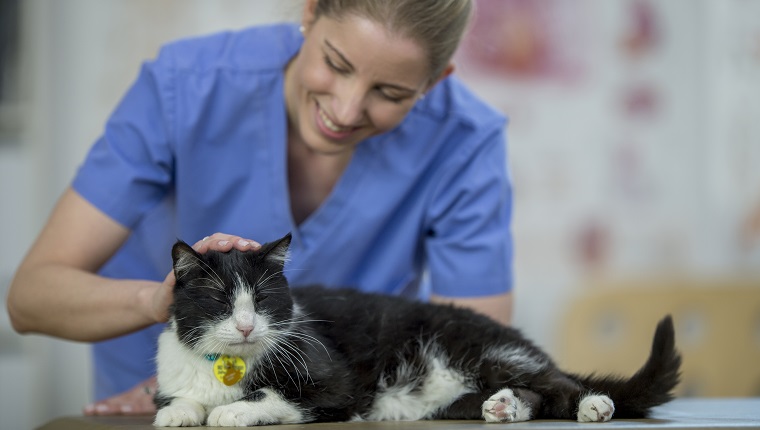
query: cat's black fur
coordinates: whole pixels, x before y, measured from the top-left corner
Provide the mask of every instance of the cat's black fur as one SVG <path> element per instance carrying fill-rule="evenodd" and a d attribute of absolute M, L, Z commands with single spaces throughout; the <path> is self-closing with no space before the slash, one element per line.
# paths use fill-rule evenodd
<path fill-rule="evenodd" d="M 501 416 L 498 421 L 548 418 L 579 419 L 579 402 L 591 393 L 609 396 L 614 404 L 615 417 L 634 418 L 646 416 L 651 408 L 673 399 L 671 392 L 679 380 L 680 355 L 676 352 L 672 319 L 666 317 L 657 327 L 650 358 L 632 378 L 581 376 L 560 371 L 545 353 L 513 328 L 505 327 L 480 314 L 460 308 L 411 301 L 395 297 L 362 293 L 347 289 L 327 289 L 319 287 L 289 288 L 282 272 L 283 258 L 290 240 L 290 236 L 263 246 L 260 251 L 198 254 L 179 241 L 173 250 L 177 281 L 171 323 L 167 336 L 176 336 L 189 354 L 228 353 L 220 343 L 218 351 L 199 350 L 199 334 L 208 322 L 232 316 L 238 274 L 250 287 L 256 314 L 267 315 L 267 321 L 290 333 L 269 344 L 266 355 L 254 360 L 238 388 L 241 407 L 250 412 L 245 425 L 282 422 L 341 421 L 353 419 L 484 419 L 485 402 L 507 387 L 514 395 L 490 400 L 494 402 L 522 403 L 530 412 Z M 417 395 L 425 399 L 429 411 L 416 416 L 400 410 L 397 416 L 379 397 L 393 394 L 394 387 L 405 387 L 402 404 Z M 268 407 L 264 400 L 277 397 L 300 414 L 297 418 L 257 417 L 256 406 Z M 429 385 L 451 380 L 433 374 L 436 362 L 455 375 L 454 387 L 466 387 L 458 393 L 438 395 Z M 172 381 L 173 392 L 166 392 L 162 378 L 161 355 L 159 351 L 159 393 L 156 398 L 158 409 L 170 406 L 181 388 Z M 207 288 L 209 278 L 218 279 L 224 288 Z M 198 400 L 208 413 L 218 405 Z M 182 384 L 192 385 L 196 381 L 188 380 Z"/>

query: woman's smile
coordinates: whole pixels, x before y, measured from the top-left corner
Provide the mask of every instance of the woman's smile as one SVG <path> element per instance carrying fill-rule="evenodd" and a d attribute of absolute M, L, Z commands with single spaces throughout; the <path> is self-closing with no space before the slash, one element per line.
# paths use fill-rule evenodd
<path fill-rule="evenodd" d="M 291 138 L 301 142 L 314 151 L 325 154 L 334 154 L 353 150 L 358 143 L 372 136 L 391 130 L 402 121 L 429 83 L 429 70 L 424 49 L 415 41 L 389 32 L 380 24 L 364 18 L 350 16 L 340 20 L 323 17 L 315 19 L 305 18 L 304 43 L 299 53 L 287 67 L 285 88 Z M 370 52 L 366 46 L 374 46 Z"/>
<path fill-rule="evenodd" d="M 315 102 L 317 114 L 315 119 L 318 127 L 323 134 L 332 139 L 340 140 L 349 137 L 354 131 L 360 127 L 337 125 L 319 104 Z"/>

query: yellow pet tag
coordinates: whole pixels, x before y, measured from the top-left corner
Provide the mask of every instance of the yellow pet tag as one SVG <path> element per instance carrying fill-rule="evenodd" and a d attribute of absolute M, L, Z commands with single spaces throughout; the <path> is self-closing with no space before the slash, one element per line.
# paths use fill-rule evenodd
<path fill-rule="evenodd" d="M 220 355 L 214 362 L 214 374 L 218 380 L 227 386 L 232 386 L 242 379 L 246 370 L 246 365 L 244 361 L 241 357 L 224 355 Z"/>

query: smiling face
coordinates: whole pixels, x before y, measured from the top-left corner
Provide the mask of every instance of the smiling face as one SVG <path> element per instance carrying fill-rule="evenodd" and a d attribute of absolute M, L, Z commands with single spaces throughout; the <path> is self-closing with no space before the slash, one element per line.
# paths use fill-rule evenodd
<path fill-rule="evenodd" d="M 358 16 L 348 15 L 338 20 L 324 16 L 314 20 L 309 15 L 308 7 L 305 17 L 305 41 L 299 53 L 287 67 L 285 81 L 285 93 L 289 122 L 289 134 L 317 153 L 332 154 L 350 151 L 360 142 L 369 137 L 391 130 L 399 124 L 430 84 L 429 69 L 423 48 L 415 41 L 392 34 L 382 25 Z"/>

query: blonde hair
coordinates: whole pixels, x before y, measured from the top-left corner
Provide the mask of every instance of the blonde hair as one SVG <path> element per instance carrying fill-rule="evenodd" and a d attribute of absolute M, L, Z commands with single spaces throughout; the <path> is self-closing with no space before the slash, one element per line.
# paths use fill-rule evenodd
<path fill-rule="evenodd" d="M 338 20 L 348 15 L 359 16 L 384 25 L 388 30 L 421 43 L 428 53 L 428 60 L 431 80 L 437 78 L 445 69 L 453 56 L 468 25 L 473 7 L 471 0 L 318 0 L 315 12 L 315 19 L 324 16 Z"/>

